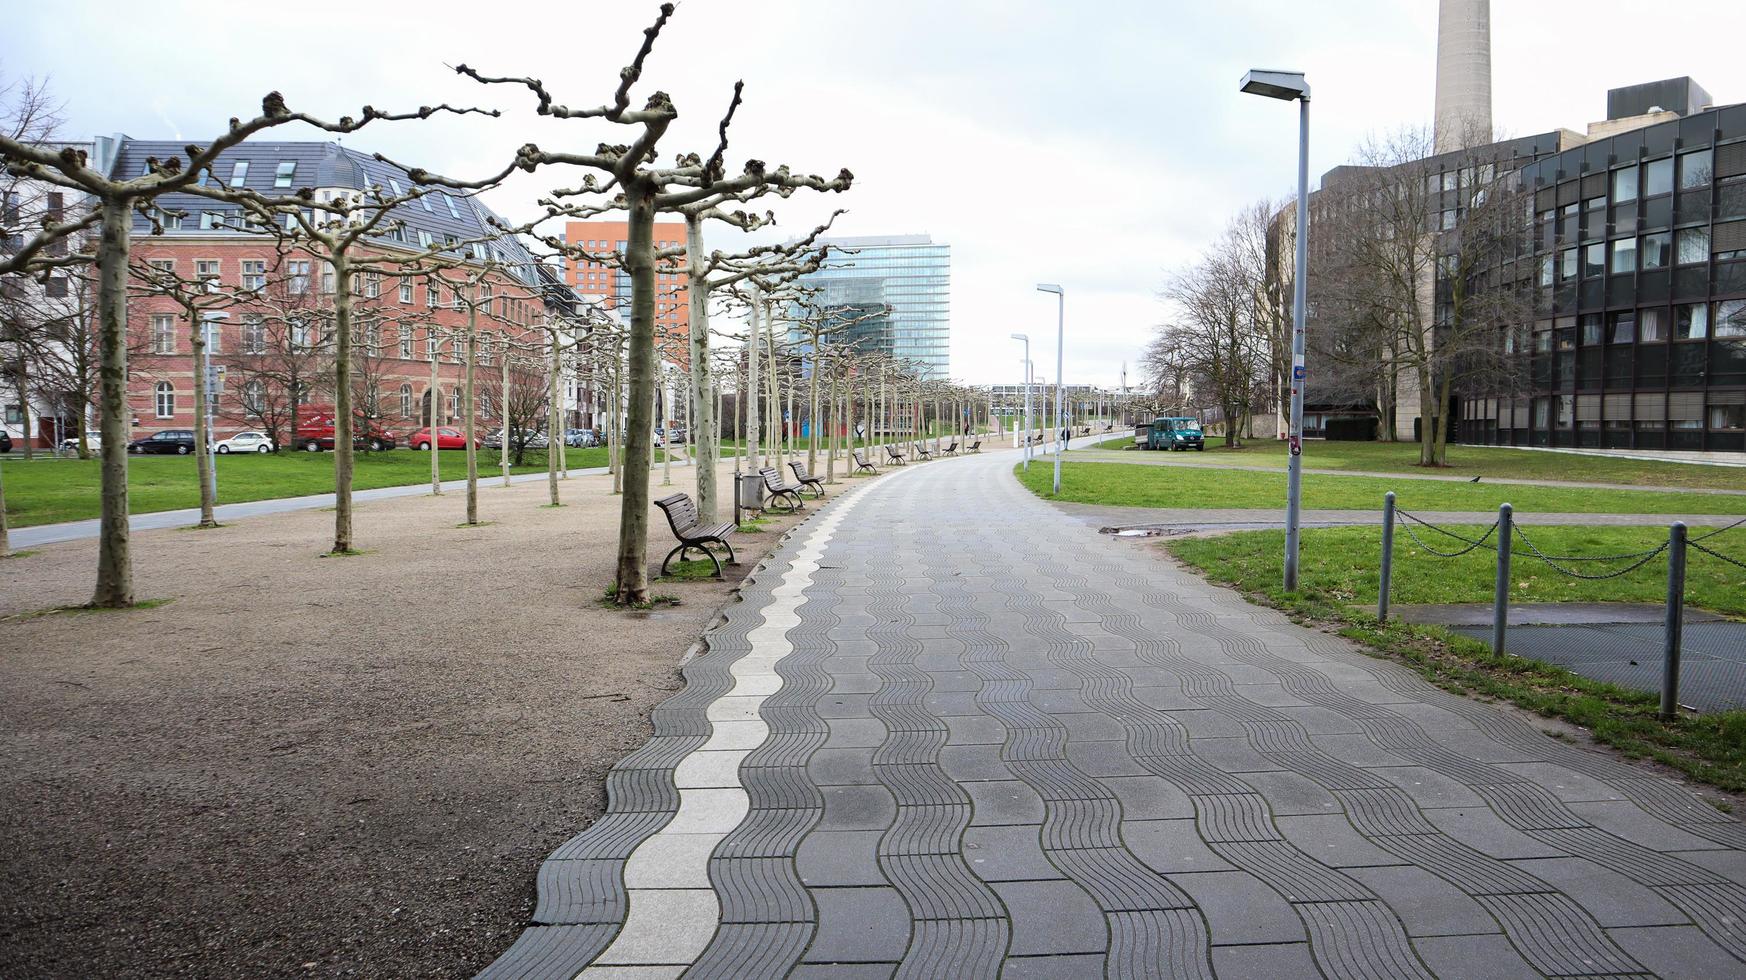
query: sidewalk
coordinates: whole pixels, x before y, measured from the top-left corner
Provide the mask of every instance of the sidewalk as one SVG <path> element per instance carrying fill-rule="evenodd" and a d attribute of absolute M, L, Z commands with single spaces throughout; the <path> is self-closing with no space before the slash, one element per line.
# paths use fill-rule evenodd
<path fill-rule="evenodd" d="M 653 713 L 655 735 L 608 776 L 609 811 L 544 862 L 534 923 L 484 977 L 1182 977 L 1213 976 L 1740 975 L 1746 961 L 1746 826 L 1649 770 L 1549 738 L 1521 716 L 1439 692 L 1410 671 L 1252 605 L 1123 541 L 1093 534 L 1012 480 L 1010 452 L 912 466 L 846 491 L 791 535 L 750 580 L 686 672 L 687 687 Z"/>

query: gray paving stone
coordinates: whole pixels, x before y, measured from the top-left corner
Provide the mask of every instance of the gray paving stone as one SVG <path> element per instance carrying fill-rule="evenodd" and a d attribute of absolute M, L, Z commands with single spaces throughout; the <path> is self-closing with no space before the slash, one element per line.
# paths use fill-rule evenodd
<path fill-rule="evenodd" d="M 1206 917 L 1213 946 L 1303 942 L 1308 938 L 1302 922 L 1288 903 L 1254 876 L 1242 871 L 1208 873 L 1170 874 L 1169 879 L 1189 894 Z"/>
<path fill-rule="evenodd" d="M 823 748 L 814 752 L 808 764 L 808 773 L 815 785 L 823 786 L 836 785 L 872 785 L 880 782 L 873 772 L 872 760 L 875 748 Z"/>
<path fill-rule="evenodd" d="M 1550 791 L 1561 800 L 1568 802 L 1620 801 L 1625 797 L 1616 789 L 1594 778 L 1548 762 L 1499 764 L 1498 769 L 1525 778 Z"/>
<path fill-rule="evenodd" d="M 881 785 L 820 786 L 820 792 L 824 799 L 824 813 L 818 825 L 818 830 L 882 830 L 890 826 L 896 814 L 896 802 L 888 789 Z"/>
<path fill-rule="evenodd" d="M 1267 758 L 1253 748 L 1245 736 L 1217 738 L 1194 738 L 1190 747 L 1196 756 L 1224 772 L 1236 774 L 1280 770 L 1280 765 Z"/>
<path fill-rule="evenodd" d="M 883 680 L 877 675 L 870 673 L 833 673 L 830 693 L 838 695 L 845 694 L 870 694 L 879 690 Z"/>
<path fill-rule="evenodd" d="M 885 723 L 873 718 L 862 718 L 858 719 L 828 719 L 827 724 L 830 733 L 825 748 L 858 748 L 877 747 L 885 741 L 887 733 Z"/>
<path fill-rule="evenodd" d="M 1012 923 L 1012 940 L 1009 952 L 1012 956 L 1085 953 L 1102 954 L 1108 946 L 1108 931 L 1104 916 L 1084 890 L 1069 881 L 1043 881 L 1039 882 L 999 882 L 992 885 L 1005 905 Z"/>
<path fill-rule="evenodd" d="M 1727 853 L 1742 857 L 1741 852 L 1727 850 L 1725 846 L 1687 832 L 1645 812 L 1634 803 L 1627 801 L 1579 802 L 1569 804 L 1570 810 L 1607 832 L 1652 850 L 1667 851 L 1720 849 Z"/>
<path fill-rule="evenodd" d="M 1671 852 L 1671 856 L 1678 858 L 1690 864 L 1713 871 L 1735 882 L 1746 885 L 1746 852 L 1731 850 L 1695 850 Z"/>
<path fill-rule="evenodd" d="M 1235 868 L 1207 847 L 1193 818 L 1157 820 L 1125 820 L 1121 826 L 1122 840 L 1132 853 L 1155 871 L 1163 873 L 1226 871 Z"/>
<path fill-rule="evenodd" d="M 1283 980 L 1287 978 L 1306 978 L 1322 976 L 1305 941 L 1292 943 L 1234 946 L 1215 946 L 1211 952 L 1214 971 L 1221 980 Z"/>
<path fill-rule="evenodd" d="M 1664 980 L 1713 980 L 1717 978 L 1746 975 L 1746 966 L 1729 954 L 1695 926 L 1672 926 L 1668 927 L 1619 928 L 1608 930 L 1609 936 L 1634 958 Z"/>
<path fill-rule="evenodd" d="M 971 825 L 1040 824 L 1045 816 L 1042 798 L 1025 783 L 1017 780 L 992 781 L 963 783 L 962 787 L 971 798 L 973 809 Z"/>
<path fill-rule="evenodd" d="M 1062 956 L 1010 956 L 1003 962 L 1000 975 L 1003 980 L 1104 980 L 1106 973 L 1105 957 L 1100 954 Z"/>
<path fill-rule="evenodd" d="M 1067 747 L 1067 759 L 1079 770 L 1089 776 L 1098 777 L 1140 776 L 1149 773 L 1146 768 L 1133 759 L 1125 741 L 1069 741 Z"/>
<path fill-rule="evenodd" d="M 879 867 L 877 852 L 883 831 L 817 831 L 806 836 L 796 853 L 796 869 L 803 884 L 812 887 L 835 886 L 886 886 L 890 883 Z"/>
<path fill-rule="evenodd" d="M 891 888 L 818 888 L 811 891 L 818 910 L 818 928 L 804 958 L 807 963 L 857 963 L 890 962 L 908 947 L 911 925 L 908 909 L 896 890 Z"/>
<path fill-rule="evenodd" d="M 1275 710 L 1301 725 L 1305 731 L 1312 735 L 1335 735 L 1360 733 L 1362 729 L 1357 722 L 1348 717 L 1322 707 L 1312 706 L 1283 706 Z"/>
<path fill-rule="evenodd" d="M 838 963 L 824 964 L 801 963 L 787 976 L 793 980 L 888 980 L 895 974 L 897 963 L 859 964 Z"/>
<path fill-rule="evenodd" d="M 1409 765 L 1409 760 L 1384 750 L 1364 735 L 1322 735 L 1310 737 L 1311 743 L 1323 752 L 1354 766 L 1362 768 Z"/>
<path fill-rule="evenodd" d="M 1543 975 L 1531 967 L 1503 935 L 1482 935 L 1476 936 L 1422 937 L 1413 940 L 1413 945 L 1427 965 L 1440 977 L 1457 978 L 1464 980 L 1542 980 Z"/>
<path fill-rule="evenodd" d="M 1582 905 L 1602 927 L 1684 925 L 1691 923 L 1688 917 L 1649 889 L 1622 875 L 1580 858 L 1560 858 L 1519 860 L 1510 863 L 1557 888 Z"/>
<path fill-rule="evenodd" d="M 979 744 L 961 745 L 949 744 L 942 747 L 939 752 L 938 764 L 948 777 L 956 781 L 990 780 L 1015 778 L 1001 756 L 1001 746 L 996 744 Z"/>
<path fill-rule="evenodd" d="M 1566 851 L 1531 837 L 1510 826 L 1488 807 L 1482 806 L 1427 808 L 1422 811 L 1426 820 L 1453 839 L 1492 857 L 1507 859 L 1563 856 Z"/>
<path fill-rule="evenodd" d="M 1469 935 L 1500 932 L 1498 924 L 1484 908 L 1454 886 L 1422 869 L 1414 867 L 1368 867 L 1347 869 L 1347 873 L 1375 893 L 1399 918 L 1409 936 Z"/>
<path fill-rule="evenodd" d="M 1355 830 L 1343 814 L 1314 816 L 1284 816 L 1276 818 L 1275 824 L 1283 836 L 1302 852 L 1320 863 L 1336 868 L 1386 866 L 1403 864 L 1402 859 L 1376 846 Z"/>
<path fill-rule="evenodd" d="M 1149 775 L 1103 777 L 1098 780 L 1120 801 L 1124 820 L 1142 820 L 1184 818 L 1192 818 L 1195 814 L 1193 803 L 1179 787 L 1162 777 Z"/>
<path fill-rule="evenodd" d="M 1341 813 L 1340 802 L 1308 776 L 1288 771 L 1247 773 L 1243 777 L 1243 781 L 1255 787 L 1267 801 L 1275 817 L 1313 814 Z"/>
<path fill-rule="evenodd" d="M 943 718 L 949 732 L 948 744 L 992 744 L 999 745 L 1005 742 L 1007 735 L 1005 727 L 998 721 L 981 713 L 970 715 L 962 715 Z"/>
<path fill-rule="evenodd" d="M 1064 876 L 1048 860 L 1042 849 L 1039 825 L 1013 825 L 1009 826 L 972 826 L 963 833 L 961 853 L 971 869 L 986 882 L 1057 879 Z"/>
<path fill-rule="evenodd" d="M 1369 771 L 1401 787 L 1420 807 L 1449 807 L 1484 806 L 1484 800 L 1471 789 L 1448 777 L 1424 767 L 1409 766 L 1405 767 L 1378 767 Z"/>

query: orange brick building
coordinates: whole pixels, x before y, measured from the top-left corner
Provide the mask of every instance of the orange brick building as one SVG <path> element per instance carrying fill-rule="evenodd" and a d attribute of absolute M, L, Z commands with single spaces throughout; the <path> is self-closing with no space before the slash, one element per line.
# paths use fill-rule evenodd
<path fill-rule="evenodd" d="M 682 258 L 662 263 L 657 272 L 656 329 L 665 360 L 676 364 L 687 365 L 686 348 L 689 330 L 688 291 Z M 628 273 L 610 263 L 576 260 L 565 263 L 564 282 L 580 294 L 605 308 L 619 311 L 621 318 L 628 320 L 631 285 Z M 564 239 L 571 247 L 579 247 L 597 255 L 622 254 L 628 241 L 628 223 L 624 221 L 591 220 L 567 222 Z M 687 239 L 683 221 L 654 223 L 654 239 L 657 250 L 683 249 Z"/>

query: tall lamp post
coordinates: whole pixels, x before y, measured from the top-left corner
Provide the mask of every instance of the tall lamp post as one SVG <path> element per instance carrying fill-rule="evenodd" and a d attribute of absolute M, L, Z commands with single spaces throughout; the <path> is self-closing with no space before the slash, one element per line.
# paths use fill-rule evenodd
<path fill-rule="evenodd" d="M 1023 467 L 1027 472 L 1030 458 L 1029 431 L 1031 424 L 1031 396 L 1029 342 L 1028 334 L 1018 333 L 1012 333 L 1011 338 L 1023 342 L 1025 354 L 1023 363 L 1025 367 L 1025 389 Z"/>
<path fill-rule="evenodd" d="M 1300 116 L 1293 303 L 1293 331 L 1290 420 L 1288 439 L 1288 489 L 1284 567 L 1284 589 L 1295 592 L 1298 582 L 1302 456 L 1303 393 L 1306 380 L 1305 357 L 1305 317 L 1306 313 L 1308 137 L 1310 90 L 1303 73 L 1271 70 L 1252 70 L 1243 77 L 1240 87 L 1242 92 L 1288 101 L 1299 101 Z"/>
<path fill-rule="evenodd" d="M 206 311 L 201 313 L 202 328 L 201 362 L 197 367 L 200 377 L 198 383 L 205 386 L 205 426 L 207 445 L 198 449 L 208 456 L 208 476 L 210 493 L 215 503 L 217 498 L 216 443 L 213 434 L 214 404 L 216 397 L 221 391 L 221 369 L 215 370 L 210 361 L 211 337 L 217 332 L 219 323 L 229 318 L 228 312 Z"/>
<path fill-rule="evenodd" d="M 1055 423 L 1057 440 L 1053 476 L 1053 495 L 1059 497 L 1061 489 L 1061 455 L 1065 448 L 1065 431 L 1063 375 L 1064 371 L 1064 289 L 1058 284 L 1038 284 L 1037 289 L 1043 292 L 1056 294 L 1058 301 L 1057 376 L 1056 382 Z"/>

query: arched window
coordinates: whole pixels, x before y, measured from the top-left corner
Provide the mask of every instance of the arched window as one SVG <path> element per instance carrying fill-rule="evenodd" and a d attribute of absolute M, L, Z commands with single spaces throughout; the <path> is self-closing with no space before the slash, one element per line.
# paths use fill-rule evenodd
<path fill-rule="evenodd" d="M 172 418 L 175 413 L 175 397 L 173 385 L 165 380 L 155 384 L 155 413 L 157 418 Z"/>
<path fill-rule="evenodd" d="M 402 418 L 410 419 L 413 414 L 413 402 L 412 389 L 409 384 L 402 384 L 399 389 L 400 411 Z"/>

